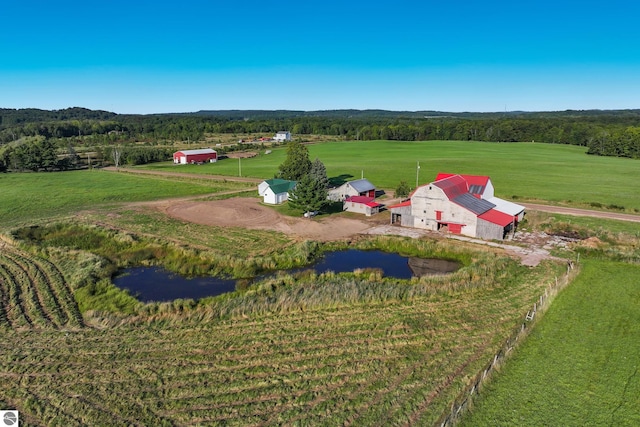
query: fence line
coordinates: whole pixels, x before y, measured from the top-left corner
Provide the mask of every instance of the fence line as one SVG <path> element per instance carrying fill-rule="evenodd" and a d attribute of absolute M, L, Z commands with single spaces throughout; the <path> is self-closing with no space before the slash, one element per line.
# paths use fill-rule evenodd
<path fill-rule="evenodd" d="M 441 427 L 453 427 L 459 422 L 463 414 L 469 409 L 469 405 L 481 390 L 484 383 L 489 380 L 497 367 L 501 365 L 523 338 L 528 334 L 532 327 L 540 316 L 549 306 L 551 302 L 558 293 L 568 285 L 575 274 L 573 261 L 568 261 L 567 266 L 567 272 L 560 279 L 556 278 L 545 290 L 524 317 L 523 323 L 517 327 L 507 339 L 501 348 L 479 373 L 475 376 L 473 381 L 461 392 L 452 404 L 450 410 L 446 410 L 441 416 L 435 425 Z"/>

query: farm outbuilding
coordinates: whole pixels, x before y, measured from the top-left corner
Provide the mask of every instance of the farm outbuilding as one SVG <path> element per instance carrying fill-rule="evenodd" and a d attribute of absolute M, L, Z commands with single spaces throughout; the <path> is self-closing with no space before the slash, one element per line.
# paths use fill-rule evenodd
<path fill-rule="evenodd" d="M 296 185 L 296 181 L 292 181 L 274 178 L 264 181 L 258 185 L 258 194 L 263 197 L 264 204 L 281 204 L 288 200 L 289 193 Z"/>
<path fill-rule="evenodd" d="M 360 196 L 348 196 L 343 203 L 343 210 L 345 211 L 365 214 L 366 216 L 370 216 L 374 214 L 377 214 L 382 206 L 381 204 L 376 202 L 374 197 Z"/>
<path fill-rule="evenodd" d="M 328 192 L 328 199 L 334 201 L 343 201 L 347 198 L 353 196 L 362 196 L 375 198 L 376 194 L 376 187 L 369 181 L 365 178 L 347 182 L 338 187 L 330 189 Z"/>
<path fill-rule="evenodd" d="M 507 234 L 515 228 L 524 215 L 524 207 L 498 198 L 494 196 L 494 188 L 489 177 L 481 176 L 446 174 L 439 174 L 434 182 L 418 187 L 411 195 L 410 199 L 388 208 L 391 212 L 391 223 L 409 227 L 420 228 L 436 231 L 443 231 L 486 239 L 502 240 Z"/>
<path fill-rule="evenodd" d="M 174 164 L 196 164 L 208 162 L 212 163 L 217 161 L 217 153 L 214 149 L 207 148 L 203 149 L 184 150 L 178 151 L 173 154 L 173 158 Z"/>

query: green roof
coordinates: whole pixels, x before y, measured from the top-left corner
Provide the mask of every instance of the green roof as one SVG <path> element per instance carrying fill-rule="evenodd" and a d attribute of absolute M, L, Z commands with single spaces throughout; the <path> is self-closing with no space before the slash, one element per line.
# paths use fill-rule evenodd
<path fill-rule="evenodd" d="M 296 181 L 292 181 L 276 178 L 272 178 L 274 179 L 269 179 L 265 181 L 276 195 L 277 194 L 288 192 L 294 188 L 296 184 Z"/>

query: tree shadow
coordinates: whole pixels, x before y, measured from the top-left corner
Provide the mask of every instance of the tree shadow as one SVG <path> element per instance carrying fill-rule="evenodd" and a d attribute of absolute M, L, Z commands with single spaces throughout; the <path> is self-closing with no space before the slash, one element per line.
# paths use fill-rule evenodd
<path fill-rule="evenodd" d="M 329 183 L 330 187 L 338 187 L 342 185 L 347 182 L 350 178 L 353 178 L 353 175 L 347 174 L 343 174 L 338 176 L 328 178 Z"/>
<path fill-rule="evenodd" d="M 341 201 L 339 202 L 333 202 L 329 203 L 323 207 L 321 213 L 323 214 L 327 214 L 329 215 L 339 213 L 343 211 L 343 202 Z"/>

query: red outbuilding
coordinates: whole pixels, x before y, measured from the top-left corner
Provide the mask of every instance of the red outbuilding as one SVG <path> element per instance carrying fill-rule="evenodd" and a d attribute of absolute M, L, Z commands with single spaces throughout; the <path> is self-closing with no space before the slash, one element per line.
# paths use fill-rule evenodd
<path fill-rule="evenodd" d="M 217 161 L 217 153 L 215 150 L 208 148 L 202 149 L 186 150 L 178 151 L 173 154 L 173 158 L 174 164 L 197 164 L 206 162 L 210 162 L 212 163 Z"/>

